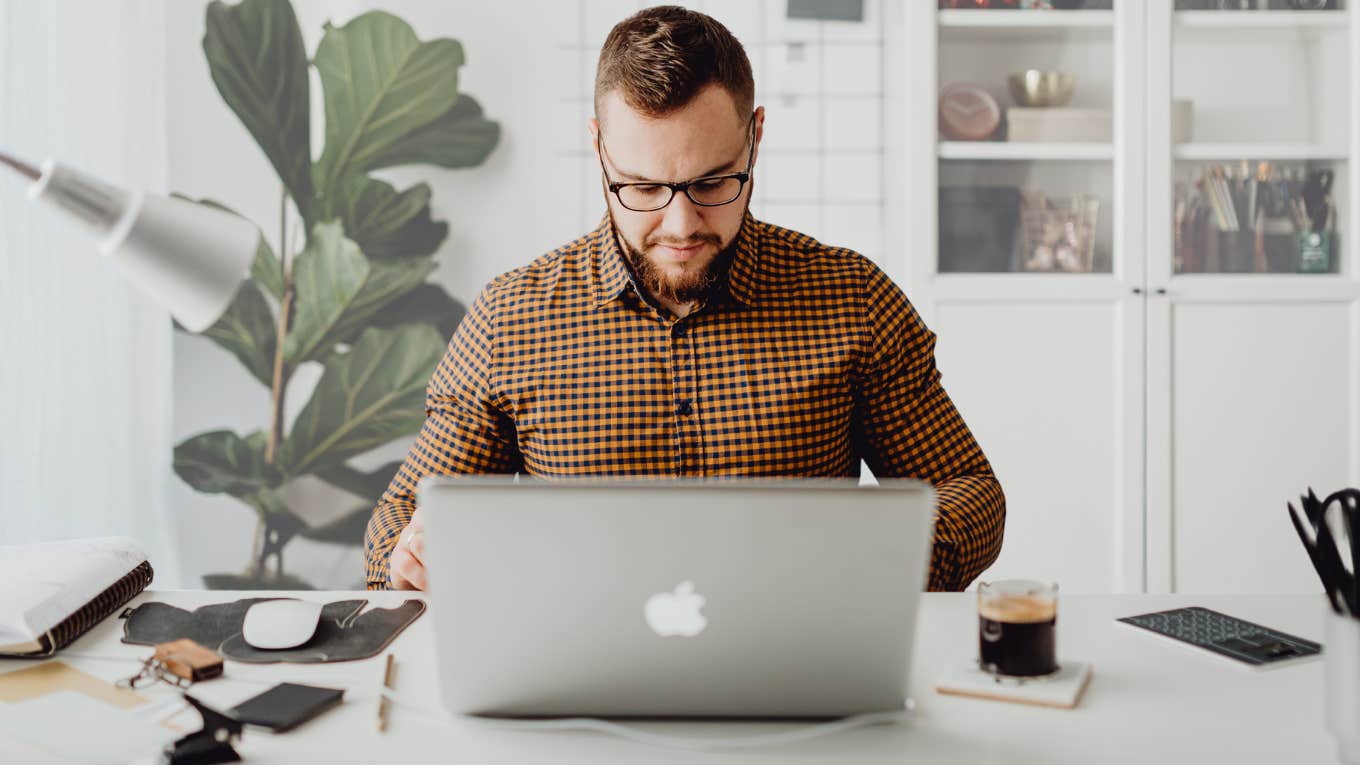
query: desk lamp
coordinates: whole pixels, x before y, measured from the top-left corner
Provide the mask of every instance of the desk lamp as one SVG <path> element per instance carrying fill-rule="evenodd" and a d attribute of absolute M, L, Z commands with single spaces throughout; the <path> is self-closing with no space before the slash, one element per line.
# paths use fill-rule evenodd
<path fill-rule="evenodd" d="M 97 249 L 119 266 L 134 283 L 160 301 L 185 328 L 196 333 L 209 328 L 227 308 L 247 272 L 258 245 L 259 233 L 254 224 L 227 212 L 188 201 L 138 191 L 126 192 L 70 167 L 47 160 L 40 169 L 0 152 L 0 165 L 8 166 L 33 182 L 29 190 L 30 199 L 41 199 L 81 220 L 101 238 Z"/>

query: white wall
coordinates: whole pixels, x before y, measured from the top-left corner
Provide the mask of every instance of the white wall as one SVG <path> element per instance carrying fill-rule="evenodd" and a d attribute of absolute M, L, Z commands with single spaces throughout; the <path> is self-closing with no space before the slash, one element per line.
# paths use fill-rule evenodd
<path fill-rule="evenodd" d="M 180 579 L 166 514 L 166 489 L 169 484 L 170 318 L 97 255 L 94 240 L 68 218 L 29 203 L 20 178 L 5 170 L 0 180 L 0 435 L 0 544 L 126 533 L 142 542 L 156 569 L 158 584 Z M 35 161 L 51 156 L 128 188 L 165 189 L 164 151 L 164 3 L 151 0 L 133 3 L 93 3 L 62 1 L 0 3 L 0 147 Z"/>
<path fill-rule="evenodd" d="M 424 179 L 434 187 L 434 217 L 450 222 L 450 235 L 437 257 L 442 265 L 432 278 L 467 303 L 490 278 L 529 261 L 592 228 L 604 210 L 585 125 L 595 57 L 609 27 L 646 4 L 633 0 L 521 0 L 506 3 L 354 2 L 295 2 L 309 51 L 314 51 L 325 18 L 339 25 L 368 8 L 381 8 L 408 20 L 422 39 L 445 36 L 461 40 L 466 54 L 459 89 L 476 97 L 503 129 L 501 144 L 482 167 L 460 172 L 421 167 L 386 173 L 399 187 Z M 866 24 L 784 20 L 786 0 L 736 0 L 688 3 L 728 23 L 747 46 L 756 68 L 758 94 L 769 110 L 754 213 L 879 258 L 884 250 L 882 146 L 882 81 L 880 0 L 868 0 Z M 170 186 L 193 196 L 212 196 L 245 212 L 277 240 L 278 182 L 265 159 L 213 88 L 201 51 L 204 2 L 176 2 L 170 9 L 167 32 L 170 105 L 168 125 Z M 228 427 L 243 431 L 265 427 L 269 396 L 231 357 L 203 339 L 181 335 L 174 338 L 175 442 L 203 430 Z M 185 584 L 193 584 L 202 573 L 239 570 L 248 560 L 254 513 L 232 499 L 198 495 L 175 479 L 170 490 L 186 555 Z M 299 540 L 290 545 L 287 567 L 319 582 L 340 586 L 360 582 L 358 550 L 344 552 Z M 308 380 L 306 369 L 290 390 L 290 411 L 306 402 Z M 405 443 L 362 460 L 373 466 L 405 455 Z M 314 119 L 313 152 L 320 152 L 321 125 Z M 544 184 L 558 192 L 544 201 Z M 320 99 L 319 85 L 313 77 L 313 98 Z"/>

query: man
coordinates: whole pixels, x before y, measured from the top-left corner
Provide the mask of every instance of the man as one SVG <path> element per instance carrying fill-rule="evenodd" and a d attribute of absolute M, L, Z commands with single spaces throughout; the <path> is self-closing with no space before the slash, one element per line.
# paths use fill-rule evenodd
<path fill-rule="evenodd" d="M 524 473 L 548 477 L 574 475 L 689 476 L 854 476 L 865 461 L 877 477 L 916 477 L 934 484 L 939 504 L 928 588 L 961 590 L 996 558 L 1002 542 L 1005 500 L 990 465 L 940 383 L 933 356 L 934 338 L 897 286 L 865 257 L 750 217 L 751 176 L 763 132 L 764 109 L 754 107 L 754 83 L 745 50 L 723 25 L 702 14 L 671 6 L 641 11 L 614 27 L 599 56 L 591 133 L 609 213 L 595 231 L 491 282 L 477 297 L 428 386 L 426 424 L 374 513 L 366 539 L 369 588 L 425 588 L 422 518 L 414 502 L 417 483 L 427 474 Z"/>

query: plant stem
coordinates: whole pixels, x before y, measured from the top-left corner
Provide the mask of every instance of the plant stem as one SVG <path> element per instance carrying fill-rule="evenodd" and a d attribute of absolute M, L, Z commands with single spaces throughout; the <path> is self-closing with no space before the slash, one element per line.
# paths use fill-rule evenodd
<path fill-rule="evenodd" d="M 251 558 L 252 562 L 250 571 L 253 576 L 257 578 L 262 574 L 263 566 L 263 555 L 264 545 L 265 523 L 264 517 L 261 514 L 257 519 L 253 541 Z"/>
<path fill-rule="evenodd" d="M 284 289 L 280 307 L 276 338 L 276 344 L 271 391 L 272 395 L 272 410 L 269 433 L 266 445 L 265 460 L 272 465 L 276 460 L 277 448 L 282 438 L 285 395 L 289 375 L 285 368 L 284 351 L 294 294 L 294 286 L 286 236 L 286 219 L 288 195 L 285 187 L 281 198 L 280 213 L 280 263 L 283 279 Z"/>

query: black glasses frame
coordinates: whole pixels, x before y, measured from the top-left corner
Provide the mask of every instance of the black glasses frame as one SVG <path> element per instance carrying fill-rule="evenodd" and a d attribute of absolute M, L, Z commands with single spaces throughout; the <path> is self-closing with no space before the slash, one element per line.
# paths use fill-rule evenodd
<path fill-rule="evenodd" d="M 727 205 L 737 200 L 750 180 L 753 164 L 755 143 L 754 138 L 754 112 L 748 126 L 750 138 L 750 148 L 748 154 L 748 166 L 745 171 L 715 176 L 707 176 L 677 183 L 671 183 L 656 181 L 632 182 L 615 182 L 610 179 L 608 171 L 604 163 L 604 157 L 607 153 L 602 132 L 597 133 L 600 149 L 600 163 L 608 191 L 614 194 L 620 205 L 631 211 L 640 212 L 652 212 L 666 208 L 673 200 L 676 192 L 683 192 L 695 205 L 705 207 L 715 207 Z M 662 204 L 647 208 L 634 208 L 624 202 L 620 193 L 621 189 L 638 186 L 665 187 L 671 192 Z M 690 187 L 702 183 L 727 180 L 736 179 L 740 184 L 734 196 L 727 201 L 716 203 L 705 203 L 696 199 L 690 191 Z"/>

